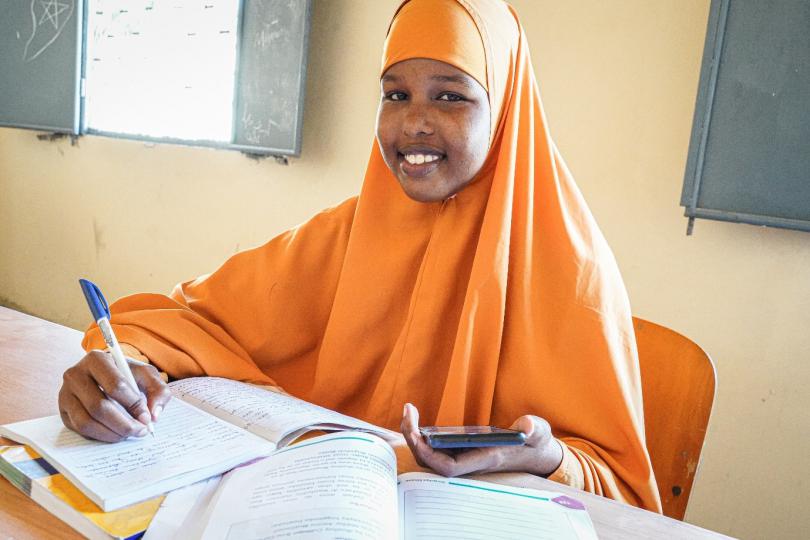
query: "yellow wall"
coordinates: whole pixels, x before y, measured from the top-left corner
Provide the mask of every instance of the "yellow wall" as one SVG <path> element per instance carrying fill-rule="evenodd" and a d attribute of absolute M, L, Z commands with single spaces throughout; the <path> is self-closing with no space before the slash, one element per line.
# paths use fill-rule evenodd
<path fill-rule="evenodd" d="M 553 133 L 619 260 L 636 314 L 677 329 L 706 347 L 716 362 L 719 379 L 717 399 L 700 470 L 687 516 L 692 523 L 746 538 L 798 538 L 810 528 L 810 514 L 805 509 L 810 434 L 810 331 L 810 234 L 705 221 L 697 222 L 694 237 L 685 237 L 686 222 L 679 201 L 710 0 L 632 0 L 561 2 L 550 0 L 514 0 L 528 33 Z M 376 76 L 384 31 L 397 0 L 315 0 L 302 158 L 285 167 L 268 160 L 257 163 L 236 153 L 83 136 L 75 148 L 67 142 L 42 143 L 29 131 L 0 129 L 0 303 L 78 328 L 89 321 L 76 279 L 82 275 L 95 279 L 111 298 L 138 291 L 168 291 L 174 283 L 214 269 L 228 255 L 262 241 L 358 191 L 372 139 L 377 93 Z"/>

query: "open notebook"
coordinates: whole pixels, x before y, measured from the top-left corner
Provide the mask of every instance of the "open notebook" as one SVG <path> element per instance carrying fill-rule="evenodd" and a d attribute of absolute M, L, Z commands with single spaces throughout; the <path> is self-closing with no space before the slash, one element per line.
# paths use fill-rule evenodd
<path fill-rule="evenodd" d="M 175 381 L 169 385 L 174 396 L 155 425 L 155 437 L 132 438 L 113 444 L 88 440 L 64 427 L 59 415 L 0 426 L 0 434 L 31 446 L 105 512 L 142 501 L 206 478 L 220 474 L 250 460 L 271 454 L 308 430 L 365 430 L 387 438 L 396 437 L 393 432 L 278 392 L 226 379 L 203 377 Z"/>
<path fill-rule="evenodd" d="M 390 446 L 376 436 L 363 433 L 335 433 L 311 439 L 278 451 L 269 457 L 231 471 L 211 490 L 212 484 L 186 488 L 199 494 L 194 502 L 182 490 L 168 495 L 165 503 L 177 515 L 176 501 L 186 499 L 190 509 L 180 530 L 165 531 L 160 535 L 150 527 L 145 538 L 160 538 L 167 534 L 188 539 L 272 540 L 294 538 L 300 540 L 329 539 L 425 539 L 429 538 L 482 540 L 513 539 L 596 540 L 596 534 L 588 514 L 580 502 L 559 493 L 516 488 L 480 481 L 447 478 L 426 473 L 407 473 L 396 477 L 396 458 Z M 162 508 L 156 516 L 156 524 L 161 522 Z"/>

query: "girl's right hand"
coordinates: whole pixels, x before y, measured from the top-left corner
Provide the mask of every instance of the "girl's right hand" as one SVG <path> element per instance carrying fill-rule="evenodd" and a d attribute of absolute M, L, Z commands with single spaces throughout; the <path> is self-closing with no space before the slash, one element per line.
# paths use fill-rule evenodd
<path fill-rule="evenodd" d="M 77 364 L 65 371 L 58 399 L 60 414 L 65 426 L 88 438 L 109 442 L 116 442 L 131 436 L 139 437 L 147 434 L 147 423 L 157 421 L 160 413 L 171 398 L 171 393 L 154 366 L 130 360 L 131 371 L 142 393 L 135 391 L 116 367 L 111 355 L 105 351 L 94 350 L 87 353 Z"/>

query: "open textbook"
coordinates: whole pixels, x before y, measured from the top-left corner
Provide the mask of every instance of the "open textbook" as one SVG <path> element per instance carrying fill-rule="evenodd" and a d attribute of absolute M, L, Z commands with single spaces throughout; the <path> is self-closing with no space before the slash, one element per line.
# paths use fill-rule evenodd
<path fill-rule="evenodd" d="M 426 473 L 408 473 L 396 476 L 396 458 L 390 446 L 376 436 L 363 433 L 335 433 L 314 438 L 275 452 L 271 456 L 228 472 L 217 485 L 214 480 L 179 490 L 168 495 L 152 524 L 159 525 L 164 510 L 173 514 L 173 519 L 162 520 L 164 524 L 175 522 L 161 532 L 150 526 L 145 538 L 223 539 L 234 540 L 396 539 L 461 538 L 472 540 L 515 539 L 596 540 L 596 532 L 582 503 L 559 493 L 516 488 L 481 481 L 448 478 Z M 187 505 L 186 517 L 178 516 L 178 506 Z"/>
<path fill-rule="evenodd" d="M 273 390 L 220 378 L 203 377 L 185 379 L 169 383 L 173 396 L 155 426 L 155 437 L 131 438 L 112 444 L 89 440 L 64 427 L 59 415 L 0 426 L 0 435 L 30 445 L 104 511 L 115 510 L 219 474 L 258 457 L 266 456 L 309 430 L 364 430 L 386 437 L 396 437 L 393 432 Z"/>

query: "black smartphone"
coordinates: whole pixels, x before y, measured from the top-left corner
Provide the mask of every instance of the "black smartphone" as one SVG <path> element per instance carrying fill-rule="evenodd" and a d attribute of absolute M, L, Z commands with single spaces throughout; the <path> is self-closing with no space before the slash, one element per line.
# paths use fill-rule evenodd
<path fill-rule="evenodd" d="M 519 431 L 489 426 L 428 426 L 420 428 L 420 431 L 432 448 L 441 449 L 468 448 L 502 446 L 517 446 L 525 444 L 526 435 Z"/>

